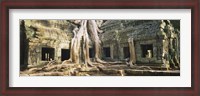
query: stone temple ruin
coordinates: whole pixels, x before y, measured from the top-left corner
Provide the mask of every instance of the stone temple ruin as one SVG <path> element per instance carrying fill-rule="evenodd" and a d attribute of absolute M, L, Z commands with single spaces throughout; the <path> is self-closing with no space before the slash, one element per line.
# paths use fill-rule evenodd
<path fill-rule="evenodd" d="M 105 57 L 109 56 L 111 59 L 115 59 L 122 60 L 129 57 L 129 50 L 128 42 L 127 38 L 134 38 L 135 47 L 136 53 L 136 60 L 137 64 L 153 65 L 157 65 L 159 66 L 166 63 L 164 62 L 169 60 L 166 60 L 170 58 L 164 57 L 164 55 L 169 54 L 167 55 L 173 54 L 171 53 L 176 54 L 176 58 L 179 65 L 180 43 L 179 45 L 180 38 L 178 29 L 174 29 L 173 25 L 167 20 L 162 21 L 160 20 L 139 20 L 127 21 L 123 20 L 119 21 L 117 20 L 115 21 L 109 21 L 105 22 L 102 28 L 105 32 L 106 33 L 102 34 L 101 39 L 103 43 L 103 47 L 107 50 L 109 50 L 110 54 L 108 55 L 104 55 Z"/>
<path fill-rule="evenodd" d="M 126 64 L 130 58 L 130 48 L 134 48 L 135 50 L 136 66 L 146 66 L 147 68 L 163 70 L 180 70 L 180 20 L 104 20 L 100 28 L 103 32 L 98 35 L 101 41 L 101 56 L 102 60 L 109 62 L 117 62 L 117 64 L 126 66 Z M 31 68 L 35 66 L 45 65 L 51 61 L 61 64 L 65 60 L 70 59 L 70 51 L 71 51 L 70 47 L 71 41 L 73 37 L 73 32 L 74 25 L 70 21 L 66 20 L 20 20 L 20 44 L 21 48 L 20 53 L 20 63 L 21 68 L 26 69 Z M 89 44 L 89 56 L 92 60 L 95 54 L 94 45 L 91 41 Z M 133 38 L 134 46 L 130 46 L 128 42 L 128 38 Z M 110 67 L 101 67 L 104 68 L 112 68 Z M 127 69 L 131 69 L 128 66 Z M 180 73 L 177 74 L 180 75 Z"/>

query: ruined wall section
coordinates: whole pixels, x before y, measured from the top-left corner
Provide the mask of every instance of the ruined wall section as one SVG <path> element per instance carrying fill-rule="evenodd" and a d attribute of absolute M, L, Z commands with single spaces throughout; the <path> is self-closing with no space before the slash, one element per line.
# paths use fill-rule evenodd
<path fill-rule="evenodd" d="M 70 40 L 71 40 L 73 34 L 72 33 L 70 27 L 70 23 L 64 20 L 25 20 L 26 29 L 26 33 L 29 40 L 29 44 L 28 63 L 30 65 L 35 65 L 42 64 L 47 62 L 51 59 L 59 61 L 61 61 L 61 49 L 69 49 Z M 48 60 L 44 60 L 41 59 L 45 57 L 43 56 L 42 58 L 42 52 L 42 48 L 53 48 L 54 52 L 54 58 L 48 58 Z M 51 49 L 50 51 L 52 51 Z"/>
<path fill-rule="evenodd" d="M 164 38 L 160 38 L 159 34 L 160 28 L 159 29 L 160 23 L 159 19 L 154 21 L 152 21 L 141 23 L 143 24 L 136 25 L 130 30 L 132 31 L 127 31 L 130 33 L 127 33 L 128 37 L 130 37 L 134 38 L 136 53 L 137 59 L 137 63 L 140 64 L 159 64 L 163 63 L 162 60 L 162 50 L 163 48 L 162 43 L 162 39 Z M 150 50 L 152 55 L 152 57 L 151 58 L 147 58 L 145 52 L 146 51 L 147 51 Z"/>
<path fill-rule="evenodd" d="M 104 32 L 104 33 L 100 35 L 100 38 L 102 42 L 103 48 L 110 48 L 110 53 L 107 54 L 110 54 L 110 58 L 113 59 L 119 60 L 120 59 L 118 54 L 120 54 L 120 49 L 119 51 L 120 45 L 119 45 L 120 43 L 119 30 L 122 30 L 123 26 L 120 20 L 109 20 L 107 21 L 103 24 L 101 28 Z M 102 55 L 104 59 L 105 54 L 102 54 Z M 101 50 L 103 51 L 105 50 Z M 105 52 L 101 52 L 103 53 Z"/>
<path fill-rule="evenodd" d="M 110 21 L 101 28 L 105 31 L 104 32 L 102 36 L 100 36 L 104 47 L 109 46 L 110 46 L 111 50 L 111 57 L 112 55 L 114 60 L 115 59 L 121 60 L 126 59 L 125 53 L 123 53 L 127 50 L 123 50 L 127 47 L 128 47 L 128 38 L 132 37 L 134 39 L 136 54 L 137 63 L 148 64 L 162 64 L 162 51 L 163 47 L 162 42 L 162 36 L 159 36 L 160 28 L 160 20 L 115 20 L 115 22 L 112 22 Z M 142 48 L 143 46 L 146 47 L 144 46 L 148 47 L 148 46 L 152 47 L 151 50 L 153 55 L 152 58 L 145 58 L 147 57 L 143 56 L 144 52 L 143 52 L 145 48 Z"/>

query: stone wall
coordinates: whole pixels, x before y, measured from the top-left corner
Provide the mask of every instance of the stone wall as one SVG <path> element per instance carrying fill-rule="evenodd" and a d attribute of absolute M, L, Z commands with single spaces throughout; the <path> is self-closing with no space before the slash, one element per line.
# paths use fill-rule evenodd
<path fill-rule="evenodd" d="M 71 39 L 73 34 L 72 33 L 69 26 L 72 26 L 69 24 L 67 24 L 67 21 L 61 20 L 62 21 L 58 22 L 60 20 L 43 20 L 41 23 L 41 20 L 25 20 L 26 28 L 26 33 L 29 38 L 29 43 L 28 60 L 28 64 L 31 65 L 35 65 L 42 64 L 48 62 L 48 60 L 42 60 L 42 48 L 54 48 L 54 60 L 61 62 L 61 49 L 69 49 Z M 50 58 L 49 59 L 50 61 Z"/>
<path fill-rule="evenodd" d="M 152 65 L 159 64 L 163 64 L 162 56 L 163 54 L 163 49 L 167 49 L 168 48 L 164 48 L 163 42 L 164 36 L 160 30 L 160 27 L 162 23 L 161 20 L 112 20 L 105 22 L 102 28 L 104 31 L 104 32 L 100 37 L 103 43 L 103 46 L 106 47 L 110 47 L 112 52 L 111 53 L 112 59 L 122 60 L 125 59 L 124 56 L 123 48 L 126 47 L 128 47 L 128 38 L 134 38 L 134 39 L 136 54 L 137 64 L 154 64 Z M 152 58 L 147 58 L 143 56 L 142 57 L 143 53 L 141 46 L 146 46 L 144 45 L 148 45 L 152 46 Z M 180 50 L 179 47 L 178 50 Z"/>

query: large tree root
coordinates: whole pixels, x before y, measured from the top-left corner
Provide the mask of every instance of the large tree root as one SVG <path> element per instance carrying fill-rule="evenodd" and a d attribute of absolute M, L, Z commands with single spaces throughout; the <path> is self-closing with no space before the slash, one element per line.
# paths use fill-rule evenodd
<path fill-rule="evenodd" d="M 24 76 L 27 74 L 27 76 L 80 76 L 78 75 L 88 76 L 88 74 L 84 74 L 80 73 L 80 70 L 84 70 L 82 69 L 86 70 L 88 69 L 86 65 L 82 64 L 48 64 L 40 68 L 32 68 L 26 71 L 20 72 L 21 75 Z"/>
<path fill-rule="evenodd" d="M 95 58 L 95 60 L 98 64 L 99 63 L 105 64 L 108 63 L 98 58 Z"/>

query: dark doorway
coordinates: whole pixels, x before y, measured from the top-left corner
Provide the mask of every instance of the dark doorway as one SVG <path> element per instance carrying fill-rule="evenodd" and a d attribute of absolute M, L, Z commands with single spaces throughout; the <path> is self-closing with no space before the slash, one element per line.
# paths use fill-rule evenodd
<path fill-rule="evenodd" d="M 110 54 L 110 47 L 105 47 L 103 48 L 104 54 L 104 56 L 107 57 L 111 57 Z"/>
<path fill-rule="evenodd" d="M 54 48 L 42 48 L 42 59 L 43 61 L 47 61 L 54 60 L 54 56 L 55 50 Z"/>
<path fill-rule="evenodd" d="M 130 54 L 129 47 L 125 47 L 123 48 L 124 58 L 129 58 L 130 56 Z"/>
<path fill-rule="evenodd" d="M 70 49 L 61 49 L 61 61 L 68 60 L 70 57 Z"/>
<path fill-rule="evenodd" d="M 148 55 L 148 50 L 150 50 L 153 58 L 153 44 L 147 44 L 145 45 L 141 45 L 142 51 L 142 57 L 146 57 L 147 53 Z"/>
<path fill-rule="evenodd" d="M 89 56 L 90 58 L 94 58 L 95 52 L 94 53 L 94 48 L 89 48 Z"/>

